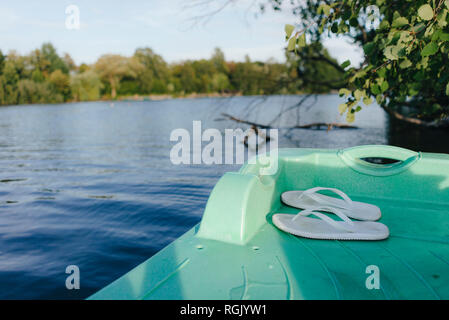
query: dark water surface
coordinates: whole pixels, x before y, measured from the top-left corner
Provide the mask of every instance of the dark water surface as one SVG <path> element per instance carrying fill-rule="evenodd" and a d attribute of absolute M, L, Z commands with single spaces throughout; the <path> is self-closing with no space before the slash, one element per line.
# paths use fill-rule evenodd
<path fill-rule="evenodd" d="M 210 191 L 224 172 L 238 169 L 239 165 L 174 165 L 169 161 L 170 150 L 174 143 L 169 140 L 171 131 L 177 128 L 192 130 L 192 120 L 201 120 L 203 129 L 248 128 L 228 120 L 216 121 L 225 112 L 261 123 L 269 123 L 278 112 L 298 102 L 300 96 L 278 96 L 265 99 L 258 97 L 248 97 L 131 102 L 101 102 L 58 105 L 0 107 L 0 288 L 0 298 L 85 298 L 150 257 L 199 222 Z M 449 133 L 444 131 L 419 131 L 415 128 L 392 123 L 378 106 L 369 106 L 359 113 L 355 124 L 361 128 L 353 130 L 280 130 L 279 147 L 309 147 L 336 148 L 367 144 L 391 144 L 421 151 L 449 152 Z M 298 111 L 288 112 L 274 124 L 283 127 L 299 123 L 343 121 L 335 110 L 341 99 L 333 95 L 323 95 L 312 105 L 312 100 L 307 101 Z M 65 285 L 67 265 L 77 265 L 81 272 L 81 290 L 67 290 Z"/>

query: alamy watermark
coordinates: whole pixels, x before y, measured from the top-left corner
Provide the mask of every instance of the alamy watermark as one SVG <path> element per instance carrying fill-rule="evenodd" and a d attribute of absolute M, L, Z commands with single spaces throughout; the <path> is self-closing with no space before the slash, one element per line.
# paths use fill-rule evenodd
<path fill-rule="evenodd" d="M 68 5 L 65 10 L 65 11 L 66 16 L 65 25 L 68 30 L 79 30 L 80 28 L 80 11 L 79 6 L 71 4 L 73 5 Z"/>
<path fill-rule="evenodd" d="M 365 270 L 366 274 L 370 274 L 367 278 L 365 282 L 365 285 L 368 290 L 376 289 L 380 289 L 380 270 L 378 266 L 376 265 L 368 265 Z"/>
<path fill-rule="evenodd" d="M 242 164 L 246 161 L 250 164 L 257 164 L 260 166 L 259 173 L 262 175 L 272 175 L 276 173 L 278 169 L 278 129 L 255 129 L 251 128 L 246 130 L 239 129 L 224 129 L 224 136 L 220 130 L 213 128 L 209 128 L 203 131 L 201 121 L 193 121 L 192 126 L 192 131 L 183 128 L 179 128 L 172 131 L 170 137 L 170 141 L 177 142 L 171 149 L 170 154 L 170 159 L 172 163 L 176 165 L 183 164 Z M 203 143 L 208 143 L 204 146 L 203 147 Z"/>
<path fill-rule="evenodd" d="M 67 289 L 70 290 L 76 289 L 76 290 L 80 289 L 80 270 L 78 266 L 76 265 L 70 265 L 66 267 L 65 273 L 70 275 L 66 278 L 65 284 Z"/>

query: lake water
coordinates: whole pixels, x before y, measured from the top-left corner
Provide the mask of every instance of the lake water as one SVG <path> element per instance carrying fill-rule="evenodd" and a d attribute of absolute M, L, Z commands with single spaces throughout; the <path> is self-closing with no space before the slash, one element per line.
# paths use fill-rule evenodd
<path fill-rule="evenodd" d="M 85 298 L 147 259 L 199 222 L 210 191 L 224 172 L 238 169 L 239 165 L 174 165 L 169 161 L 170 149 L 175 143 L 169 140 L 171 131 L 177 128 L 192 130 L 192 120 L 201 120 L 203 129 L 248 128 L 229 120 L 222 120 L 222 112 L 260 123 L 269 123 L 282 110 L 286 110 L 300 100 L 301 96 L 276 96 L 268 98 L 252 97 L 214 98 L 133 102 L 98 102 L 55 105 L 15 106 L 0 108 L 0 288 L 0 299 L 24 298 L 29 299 Z M 391 122 L 380 107 L 373 105 L 358 113 L 355 124 L 360 129 L 348 130 L 280 130 L 279 147 L 307 147 L 336 148 L 367 144 L 391 144 L 421 151 L 449 152 L 449 132 L 435 130 L 425 131 Z M 274 124 L 280 127 L 317 122 L 343 122 L 336 109 L 341 99 L 334 95 L 322 95 L 315 100 L 309 99 L 298 109 L 287 112 Z M 81 290 L 67 290 L 65 285 L 67 265 L 78 265 L 81 273 Z"/>

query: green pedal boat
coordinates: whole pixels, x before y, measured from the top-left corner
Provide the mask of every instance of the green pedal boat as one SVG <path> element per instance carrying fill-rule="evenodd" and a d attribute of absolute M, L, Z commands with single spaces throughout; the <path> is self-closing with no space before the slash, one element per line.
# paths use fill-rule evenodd
<path fill-rule="evenodd" d="M 202 220 L 199 224 L 151 258 L 93 295 L 88 299 L 449 299 L 449 154 L 421 153 L 390 146 L 362 146 L 341 150 L 303 149 L 281 149 L 274 155 L 258 157 L 266 160 L 244 165 L 239 172 L 227 172 L 218 182 L 211 193 Z M 354 241 L 316 240 L 298 237 L 280 230 L 272 224 L 272 215 L 276 213 L 296 213 L 300 210 L 286 206 L 281 201 L 281 193 L 291 190 L 305 190 L 316 186 L 338 188 L 355 200 L 377 205 L 381 210 L 382 218 L 378 221 L 388 226 L 390 233 L 389 239 L 377 241 Z M 387 164 L 374 164 L 377 157 L 398 160 Z M 267 170 L 267 159 L 277 164 L 276 170 Z"/>

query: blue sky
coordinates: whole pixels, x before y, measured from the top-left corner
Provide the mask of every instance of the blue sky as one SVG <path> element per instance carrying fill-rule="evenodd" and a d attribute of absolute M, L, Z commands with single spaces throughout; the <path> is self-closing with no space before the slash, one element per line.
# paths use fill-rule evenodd
<path fill-rule="evenodd" d="M 5 52 L 14 49 L 20 53 L 25 54 L 38 47 L 44 42 L 51 41 L 60 53 L 67 52 L 78 62 L 93 63 L 101 54 L 110 53 L 132 55 L 137 47 L 150 47 L 170 62 L 210 57 L 214 47 L 221 47 L 225 53 L 227 60 L 241 61 L 247 53 L 254 60 L 266 60 L 270 57 L 283 62 L 284 33 L 283 28 L 286 23 L 295 23 L 295 18 L 287 11 L 282 13 L 269 11 L 256 17 L 257 7 L 251 5 L 258 2 L 253 0 L 238 0 L 215 15 L 206 23 L 193 24 L 191 18 L 212 11 L 226 0 L 211 0 L 209 7 L 189 8 L 189 5 L 202 0 L 108 0 L 70 0 L 49 0 L 35 1 L 16 0 L 0 2 L 0 49 Z M 342 40 L 329 39 L 325 43 L 332 55 L 341 62 L 349 58 L 356 64 L 360 60 L 360 53 L 353 46 Z M 79 7 L 81 26 L 79 30 L 69 30 L 65 27 L 66 15 L 65 10 L 68 5 L 75 5 Z"/>

